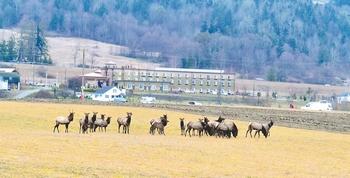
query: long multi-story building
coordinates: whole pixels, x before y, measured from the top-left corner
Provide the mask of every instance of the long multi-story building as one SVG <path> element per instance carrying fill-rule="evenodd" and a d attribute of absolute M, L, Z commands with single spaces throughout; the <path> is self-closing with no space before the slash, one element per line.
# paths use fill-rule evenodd
<path fill-rule="evenodd" d="M 180 91 L 194 93 L 200 93 L 219 92 L 217 91 L 226 92 L 233 92 L 235 89 L 235 73 L 226 73 L 222 70 L 191 69 L 173 68 L 138 69 L 127 67 L 120 68 L 113 68 L 113 79 L 114 84 L 120 88 L 130 89 L 136 91 L 148 91 L 171 92 Z"/>

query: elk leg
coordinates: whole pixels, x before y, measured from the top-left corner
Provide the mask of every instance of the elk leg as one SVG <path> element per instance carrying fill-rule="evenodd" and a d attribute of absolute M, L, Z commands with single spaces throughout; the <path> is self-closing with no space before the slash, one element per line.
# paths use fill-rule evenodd
<path fill-rule="evenodd" d="M 54 134 L 55 132 L 55 130 L 57 125 L 55 125 L 53 131 Z"/>
<path fill-rule="evenodd" d="M 254 138 L 255 138 L 258 132 L 256 129 L 254 136 Z"/>

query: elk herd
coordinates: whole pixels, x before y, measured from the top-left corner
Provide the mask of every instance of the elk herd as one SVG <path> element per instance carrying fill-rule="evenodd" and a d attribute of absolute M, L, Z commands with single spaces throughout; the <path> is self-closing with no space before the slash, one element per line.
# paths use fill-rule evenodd
<path fill-rule="evenodd" d="M 197 121 L 189 121 L 186 125 L 185 118 L 180 118 L 180 134 L 186 136 L 196 136 L 196 135 L 200 137 L 205 135 L 225 138 L 238 137 L 238 129 L 235 123 L 230 119 L 226 119 L 220 116 L 215 120 L 210 120 L 206 117 L 198 119 Z M 96 132 L 97 127 L 99 131 L 106 132 L 107 127 L 111 122 L 112 117 L 105 114 L 100 114 L 99 117 L 97 112 L 93 112 L 91 118 L 89 113 L 84 113 L 84 117 L 79 120 L 79 132 L 84 134 L 90 132 Z M 246 138 L 249 132 L 251 138 L 252 136 L 252 131 L 255 130 L 254 137 L 256 137 L 257 133 L 260 138 L 260 131 L 267 138 L 270 134 L 270 130 L 274 123 L 271 119 L 268 123 L 249 122 L 248 127 L 245 136 Z M 157 118 L 151 119 L 149 122 L 150 125 L 149 130 L 149 134 L 154 135 L 156 132 L 160 135 L 165 135 L 165 129 L 169 122 L 167 114 L 165 114 Z M 126 116 L 120 117 L 117 118 L 117 129 L 120 134 L 120 127 L 122 127 L 122 133 L 129 134 L 132 117 L 132 112 L 127 112 Z M 59 125 L 65 125 L 65 132 L 68 133 L 69 124 L 73 121 L 74 117 L 74 112 L 70 112 L 66 117 L 62 116 L 56 117 L 53 133 L 56 129 L 59 133 Z"/>

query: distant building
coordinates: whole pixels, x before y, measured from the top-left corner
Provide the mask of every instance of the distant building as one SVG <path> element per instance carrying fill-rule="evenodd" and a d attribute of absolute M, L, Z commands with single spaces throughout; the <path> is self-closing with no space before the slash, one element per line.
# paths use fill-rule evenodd
<path fill-rule="evenodd" d="M 140 69 L 137 69 L 129 67 L 123 67 L 114 69 L 113 78 L 114 84 L 120 88 L 133 90 L 138 91 L 149 91 L 170 92 L 174 92 L 203 93 L 216 93 L 219 91 L 225 92 L 229 92 L 233 93 L 235 89 L 235 75 L 232 73 L 226 73 L 222 70 L 191 69 L 173 68 Z"/>
<path fill-rule="evenodd" d="M 123 91 L 116 87 L 110 86 L 106 86 L 99 89 L 94 93 L 91 96 L 92 100 L 101 101 L 113 101 L 118 97 L 121 95 L 125 95 L 125 91 Z"/>
<path fill-rule="evenodd" d="M 8 90 L 15 89 L 19 90 L 20 88 L 20 76 L 18 72 L 17 72 L 15 68 L 0 68 L 0 90 Z"/>
<path fill-rule="evenodd" d="M 337 102 L 340 104 L 344 102 L 350 102 L 350 93 L 342 93 L 341 95 L 337 96 Z"/>
<path fill-rule="evenodd" d="M 80 77 L 84 83 L 83 84 L 84 87 L 89 88 L 100 88 L 104 86 L 106 86 L 107 82 L 107 77 L 103 74 L 101 70 L 97 69 L 99 70 L 93 71 L 95 72 L 85 74 L 80 76 Z"/>

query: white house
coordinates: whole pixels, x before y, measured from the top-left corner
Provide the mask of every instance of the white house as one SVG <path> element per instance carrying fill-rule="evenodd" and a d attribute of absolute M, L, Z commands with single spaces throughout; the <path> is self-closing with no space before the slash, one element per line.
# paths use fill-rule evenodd
<path fill-rule="evenodd" d="M 342 102 L 350 102 L 350 93 L 342 93 L 341 95 L 337 96 L 337 101 L 340 105 Z"/>
<path fill-rule="evenodd" d="M 101 88 L 91 95 L 92 99 L 92 100 L 101 101 L 114 101 L 115 99 L 116 98 L 121 95 L 125 95 L 125 91 L 121 91 L 119 88 L 112 86 L 106 86 Z"/>

